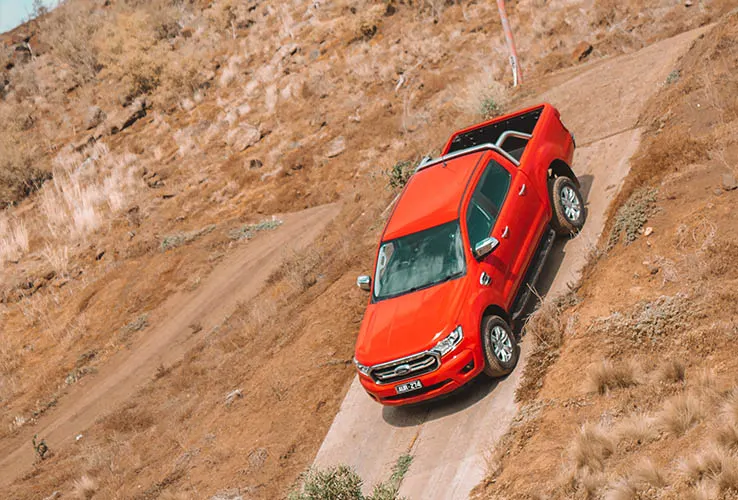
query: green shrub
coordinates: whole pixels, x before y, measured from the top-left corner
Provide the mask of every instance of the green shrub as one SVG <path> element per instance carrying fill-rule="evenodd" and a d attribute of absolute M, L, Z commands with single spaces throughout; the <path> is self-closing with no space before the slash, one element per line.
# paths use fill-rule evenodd
<path fill-rule="evenodd" d="M 608 248 L 612 248 L 621 240 L 626 246 L 634 241 L 650 216 L 653 212 L 656 199 L 656 189 L 647 187 L 643 187 L 633 193 L 630 197 L 618 210 L 615 216 L 615 220 L 608 239 Z"/>
<path fill-rule="evenodd" d="M 361 490 L 363 482 L 357 473 L 351 468 L 347 466 L 343 465 L 322 470 L 310 469 L 303 477 L 303 488 L 301 492 L 293 492 L 288 496 L 288 500 L 365 500 Z"/>
<path fill-rule="evenodd" d="M 255 224 L 250 224 L 234 229 L 229 232 L 229 238 L 235 241 L 244 239 L 251 240 L 257 232 L 273 230 L 283 224 L 283 221 L 278 219 L 267 219 Z"/>
<path fill-rule="evenodd" d="M 371 496 L 364 496 L 361 490 L 363 481 L 353 468 L 343 465 L 322 470 L 311 469 L 302 476 L 303 483 L 302 490 L 295 491 L 288 496 L 288 500 L 399 500 L 398 495 L 399 489 L 403 479 L 412 463 L 413 457 L 407 454 L 400 456 L 392 469 L 392 474 L 389 480 L 375 485 Z"/>
<path fill-rule="evenodd" d="M 501 113 L 501 109 L 493 97 L 487 97 L 483 99 L 481 104 L 481 108 L 480 112 L 484 119 L 490 119 L 499 116 Z"/>
<path fill-rule="evenodd" d="M 409 161 L 399 161 L 384 173 L 388 178 L 389 186 L 393 189 L 403 188 L 407 183 L 414 172 L 413 162 Z"/>

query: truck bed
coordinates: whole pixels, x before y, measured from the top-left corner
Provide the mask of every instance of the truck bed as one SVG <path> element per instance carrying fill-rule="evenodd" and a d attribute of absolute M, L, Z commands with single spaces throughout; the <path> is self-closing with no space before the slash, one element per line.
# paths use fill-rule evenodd
<path fill-rule="evenodd" d="M 451 153 L 487 143 L 495 144 L 502 134 L 508 131 L 514 131 L 532 135 L 544 109 L 543 105 L 531 110 L 512 116 L 490 121 L 470 129 L 460 131 L 452 137 L 443 154 Z M 504 141 L 502 148 L 518 161 L 522 156 L 529 141 L 516 137 L 511 137 Z"/>

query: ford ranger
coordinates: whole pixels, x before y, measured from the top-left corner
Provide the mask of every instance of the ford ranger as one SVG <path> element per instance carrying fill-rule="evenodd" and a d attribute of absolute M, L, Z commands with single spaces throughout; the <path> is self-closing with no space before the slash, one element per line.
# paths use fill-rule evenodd
<path fill-rule="evenodd" d="M 380 238 L 372 276 L 359 276 L 357 285 L 371 294 L 357 340 L 354 360 L 362 386 L 373 399 L 384 405 L 402 405 L 424 401 L 453 391 L 483 372 L 495 378 L 510 373 L 518 362 L 519 350 L 512 324 L 522 313 L 557 235 L 575 235 L 584 225 L 585 209 L 578 179 L 571 169 L 575 140 L 561 122 L 559 111 L 547 103 L 454 132 L 438 159 L 423 158 L 399 196 Z"/>

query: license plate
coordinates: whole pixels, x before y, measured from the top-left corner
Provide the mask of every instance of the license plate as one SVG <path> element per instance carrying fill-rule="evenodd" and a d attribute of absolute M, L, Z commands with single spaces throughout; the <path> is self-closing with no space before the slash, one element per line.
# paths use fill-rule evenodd
<path fill-rule="evenodd" d="M 401 394 L 420 389 L 423 387 L 420 380 L 417 380 L 402 384 L 395 387 L 397 394 Z"/>

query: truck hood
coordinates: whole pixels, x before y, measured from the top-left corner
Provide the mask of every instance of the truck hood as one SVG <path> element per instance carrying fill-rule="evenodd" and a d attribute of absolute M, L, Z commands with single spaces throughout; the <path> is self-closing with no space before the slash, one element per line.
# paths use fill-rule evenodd
<path fill-rule="evenodd" d="M 421 290 L 368 305 L 357 340 L 355 355 L 358 361 L 366 365 L 373 365 L 397 359 L 429 349 L 446 336 L 456 327 L 459 313 L 465 294 L 466 278 L 462 277 Z"/>

